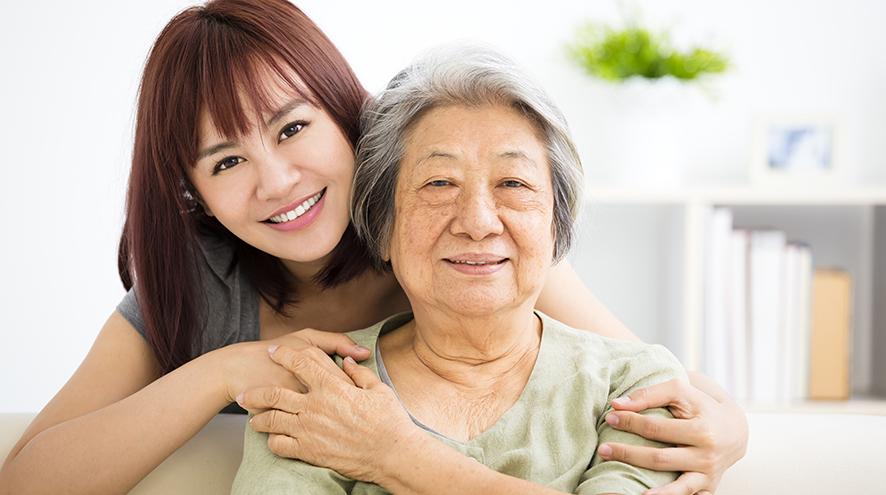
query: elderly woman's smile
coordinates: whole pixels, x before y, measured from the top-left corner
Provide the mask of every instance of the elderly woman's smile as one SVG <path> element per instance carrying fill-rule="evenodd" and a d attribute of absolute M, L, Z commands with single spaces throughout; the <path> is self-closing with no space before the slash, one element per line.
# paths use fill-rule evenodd
<path fill-rule="evenodd" d="M 450 105 L 431 109 L 415 122 L 408 132 L 395 195 L 396 213 L 389 249 L 389 257 L 400 282 L 411 299 L 485 313 L 532 300 L 542 287 L 545 271 L 553 261 L 553 234 L 552 230 L 553 198 L 549 165 L 539 129 L 523 114 L 510 106 L 485 104 L 478 106 Z"/>

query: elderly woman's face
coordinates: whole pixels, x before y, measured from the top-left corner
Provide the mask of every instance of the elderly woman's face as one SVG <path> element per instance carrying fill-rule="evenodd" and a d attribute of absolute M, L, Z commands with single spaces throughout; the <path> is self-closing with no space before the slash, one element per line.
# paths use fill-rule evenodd
<path fill-rule="evenodd" d="M 396 218 L 388 253 L 396 275 L 416 310 L 422 304 L 446 308 L 460 314 L 481 314 L 529 303 L 534 305 L 552 261 L 554 243 L 552 230 L 553 202 L 550 168 L 544 143 L 536 126 L 517 110 L 503 105 L 477 107 L 447 106 L 432 109 L 414 123 L 406 138 L 406 146 L 396 189 Z"/>

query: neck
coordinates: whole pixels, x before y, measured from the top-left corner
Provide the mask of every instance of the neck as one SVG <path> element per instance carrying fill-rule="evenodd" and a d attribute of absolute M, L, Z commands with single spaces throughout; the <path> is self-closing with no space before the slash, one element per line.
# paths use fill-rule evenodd
<path fill-rule="evenodd" d="M 315 282 L 315 278 L 325 267 L 328 262 L 328 256 L 321 259 L 308 262 L 298 262 L 282 259 L 280 260 L 295 280 L 296 287 L 300 294 L 310 294 L 322 291 L 322 288 Z"/>
<path fill-rule="evenodd" d="M 517 308 L 479 317 L 456 316 L 434 311 L 416 311 L 416 319 L 408 327 L 412 337 L 406 340 L 421 367 L 447 381 L 466 389 L 488 390 L 502 380 L 514 376 L 527 376 L 534 365 L 540 343 L 541 323 L 530 307 Z"/>

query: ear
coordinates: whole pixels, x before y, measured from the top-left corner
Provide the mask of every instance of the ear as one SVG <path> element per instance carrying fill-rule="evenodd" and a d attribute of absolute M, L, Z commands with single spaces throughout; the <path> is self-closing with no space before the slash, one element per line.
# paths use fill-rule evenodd
<path fill-rule="evenodd" d="M 197 204 L 200 206 L 205 214 L 210 217 L 215 217 L 211 210 L 208 206 L 202 199 L 197 191 L 191 187 L 186 187 L 184 193 L 186 200 Z"/>
<path fill-rule="evenodd" d="M 386 240 L 381 243 L 380 248 L 380 256 L 383 262 L 390 264 L 390 244 L 391 234 L 390 232 L 385 235 Z"/>
<path fill-rule="evenodd" d="M 205 214 L 209 217 L 214 217 L 214 215 L 211 210 L 205 202 L 198 196 L 196 200 L 200 205 L 203 209 Z"/>

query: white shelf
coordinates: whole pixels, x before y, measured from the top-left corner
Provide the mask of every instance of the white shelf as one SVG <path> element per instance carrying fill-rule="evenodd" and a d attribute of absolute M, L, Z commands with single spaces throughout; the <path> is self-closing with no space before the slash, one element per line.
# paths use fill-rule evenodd
<path fill-rule="evenodd" d="M 627 186 L 604 186 L 588 187 L 585 194 L 588 203 L 625 204 L 653 204 L 657 203 L 672 204 L 700 203 L 707 204 L 758 205 L 873 205 L 886 204 L 886 187 L 812 187 L 801 189 L 747 186 L 682 186 L 670 188 L 638 188 Z"/>
<path fill-rule="evenodd" d="M 668 346 L 689 369 L 700 370 L 703 363 L 704 268 L 705 218 L 712 208 L 722 205 L 733 209 L 738 227 L 766 226 L 785 231 L 790 239 L 811 244 L 817 267 L 840 267 L 848 271 L 853 279 L 852 382 L 855 399 L 845 402 L 809 402 L 787 405 L 750 405 L 751 410 L 782 411 L 827 411 L 886 415 L 886 336 L 886 244 L 886 186 L 856 186 L 819 184 L 805 189 L 751 186 L 747 184 L 664 187 L 614 185 L 596 182 L 587 189 L 579 241 L 572 257 L 574 266 L 596 294 L 642 338 Z M 868 396 L 881 396 L 881 400 L 864 400 Z"/>

